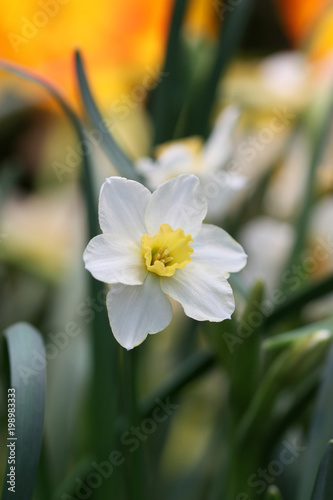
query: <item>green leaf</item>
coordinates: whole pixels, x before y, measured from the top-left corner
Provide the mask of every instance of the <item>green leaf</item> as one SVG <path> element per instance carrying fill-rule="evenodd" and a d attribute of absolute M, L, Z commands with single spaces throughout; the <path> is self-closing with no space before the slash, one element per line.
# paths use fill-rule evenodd
<path fill-rule="evenodd" d="M 323 458 L 321 462 L 317 476 L 315 485 L 311 500 L 331 500 L 333 497 L 333 439 L 328 444 Z"/>
<path fill-rule="evenodd" d="M 175 0 L 165 59 L 162 72 L 164 79 L 152 93 L 150 97 L 150 108 L 155 130 L 154 144 L 160 144 L 172 139 L 186 97 L 187 87 L 186 83 L 188 75 L 184 67 L 186 60 L 183 56 L 183 46 L 181 38 L 181 32 L 182 24 L 186 10 L 188 0 Z"/>
<path fill-rule="evenodd" d="M 15 440 L 8 439 L 6 443 L 13 443 L 12 451 L 15 452 L 15 493 L 8 490 L 9 484 L 7 483 L 10 466 L 9 462 L 10 452 L 8 447 L 8 455 L 6 475 L 3 487 L 2 500 L 30 500 L 33 494 L 41 449 L 44 419 L 46 379 L 46 364 L 43 340 L 39 332 L 27 323 L 17 323 L 6 330 L 4 334 L 7 344 L 9 361 L 10 379 L 8 397 L 14 393 L 10 390 L 15 388 Z M 35 364 L 31 363 L 35 359 Z"/>
<path fill-rule="evenodd" d="M 272 412 L 274 408 L 278 397 L 284 389 L 294 390 L 306 375 L 310 373 L 322 363 L 323 357 L 327 351 L 327 346 L 331 340 L 328 332 L 314 331 L 301 338 L 287 349 L 282 351 L 269 365 L 256 392 L 253 396 L 251 403 L 242 420 L 237 430 L 237 438 L 240 447 L 247 439 L 256 436 L 257 441 L 261 440 L 269 432 L 272 416 Z"/>
<path fill-rule="evenodd" d="M 300 484 L 299 494 L 298 496 L 299 500 L 305 500 L 309 499 L 315 480 L 316 470 L 323 455 L 328 442 L 331 438 L 333 434 L 333 345 L 329 353 L 323 375 L 322 383 L 320 388 L 314 413 L 311 427 L 308 447 L 306 452 Z"/>
<path fill-rule="evenodd" d="M 75 489 L 77 485 L 76 479 L 78 478 L 84 480 L 87 475 L 91 472 L 91 464 L 93 460 L 94 456 L 84 456 L 73 468 L 66 478 L 58 485 L 56 490 L 52 496 L 52 500 L 58 500 L 62 498 L 66 495 L 73 495 L 74 499 Z"/>
<path fill-rule="evenodd" d="M 73 125 L 78 135 L 79 140 L 84 143 L 86 140 L 85 129 L 81 121 L 61 94 L 50 82 L 41 76 L 34 73 L 27 69 L 15 64 L 0 59 L 0 69 L 4 70 L 12 74 L 30 81 L 44 88 L 49 94 L 53 96 L 67 116 Z M 97 213 L 97 200 L 95 196 L 91 164 L 89 154 L 86 152 L 83 153 L 83 168 L 82 185 L 87 205 L 88 213 L 89 234 L 91 239 L 100 232 Z"/>
<path fill-rule="evenodd" d="M 333 336 L 333 319 L 329 318 L 300 328 L 273 336 L 265 339 L 263 344 L 264 348 L 267 352 L 271 352 L 282 349 L 291 345 L 299 340 L 315 333 L 318 335 L 326 336 L 332 338 Z"/>
<path fill-rule="evenodd" d="M 332 293 L 333 287 L 333 275 L 330 275 L 315 283 L 306 286 L 302 289 L 288 296 L 282 304 L 274 309 L 271 314 L 266 317 L 265 326 L 269 328 L 279 321 L 279 320 L 291 315 L 297 315 L 304 306 L 311 301 Z"/>
<path fill-rule="evenodd" d="M 171 393 L 174 394 L 178 393 L 186 384 L 212 369 L 216 364 L 216 358 L 212 353 L 207 352 L 203 353 L 197 353 L 193 355 L 187 360 L 164 382 L 156 390 L 152 395 L 146 397 L 142 404 L 142 414 L 146 416 L 154 409 L 156 396 L 162 399 Z M 306 339 L 310 335 L 317 334 L 324 329 L 331 338 L 333 335 L 332 320 L 327 320 L 313 324 L 306 327 L 274 337 L 265 340 L 263 346 L 268 352 L 289 346 L 302 337 Z M 225 353 L 220 359 L 225 363 Z M 210 324 L 206 324 L 210 328 L 216 325 Z M 214 332 L 214 338 L 216 339 L 218 332 Z M 220 353 L 216 353 L 218 357 Z"/>
<path fill-rule="evenodd" d="M 265 437 L 265 448 L 263 456 L 267 459 L 263 461 L 268 461 L 271 455 L 271 451 L 282 441 L 288 430 L 295 425 L 297 426 L 305 413 L 313 406 L 313 402 L 318 392 L 318 388 L 322 377 L 322 371 L 318 366 L 305 376 L 304 380 L 299 383 L 296 387 L 289 391 L 288 395 L 284 400 L 284 404 L 275 409 L 271 424 L 268 432 Z"/>
<path fill-rule="evenodd" d="M 254 0 L 244 0 L 233 7 L 221 1 L 214 5 L 220 5 L 219 17 L 222 21 L 218 48 L 214 64 L 205 84 L 198 89 L 198 93 L 194 96 L 187 122 L 187 128 L 184 135 L 191 135 L 198 134 L 207 137 L 209 130 L 209 122 L 212 109 L 216 99 L 217 90 L 219 83 L 238 47 L 240 43 L 245 30 L 246 25 L 249 18 Z"/>
<path fill-rule="evenodd" d="M 276 414 L 281 408 L 281 402 L 285 403 L 285 397 L 298 391 L 300 385 L 304 384 L 305 378 L 310 376 L 312 380 L 306 380 L 306 387 L 302 388 L 299 401 L 302 405 L 302 399 L 312 391 L 314 381 L 312 379 L 313 374 L 320 363 L 325 352 L 329 338 L 319 336 L 315 333 L 299 340 L 288 349 L 281 352 L 268 366 L 266 370 L 261 376 L 261 382 L 254 393 L 251 401 L 235 429 L 231 452 L 231 465 L 229 473 L 229 479 L 228 498 L 234 498 L 240 483 L 247 493 L 247 480 L 252 471 L 265 462 L 271 449 L 267 449 L 267 441 L 272 442 L 272 427 L 277 428 Z M 287 411 L 293 409 L 289 407 Z"/>
<path fill-rule="evenodd" d="M 134 165 L 117 143 L 106 126 L 103 118 L 94 100 L 87 80 L 81 55 L 79 51 L 75 51 L 75 59 L 76 75 L 82 100 L 88 117 L 92 125 L 103 134 L 103 139 L 101 145 L 107 156 L 119 172 L 119 173 L 125 177 L 139 181 L 141 180 L 141 178 L 135 169 Z"/>
<path fill-rule="evenodd" d="M 215 360 L 210 353 L 204 352 L 200 352 L 192 355 L 169 376 L 152 394 L 145 397 L 141 405 L 141 414 L 143 418 L 149 416 L 156 406 L 156 400 L 157 398 L 162 400 L 168 397 L 171 397 L 176 394 L 187 384 L 197 378 L 203 373 L 205 373 L 214 366 L 213 360 Z"/>
<path fill-rule="evenodd" d="M 275 360 L 279 359 L 278 353 L 287 352 L 293 345 L 297 350 L 297 344 L 306 342 L 307 337 L 311 342 L 311 336 L 314 343 L 302 361 L 296 364 L 288 379 L 288 383 L 289 387 L 284 395 L 284 401 L 283 405 L 278 405 L 274 412 L 268 431 L 265 437 L 265 441 L 267 452 L 275 447 L 288 429 L 299 420 L 305 412 L 312 408 L 318 393 L 318 389 L 322 381 L 323 376 L 322 364 L 327 360 L 329 345 L 333 337 L 333 320 L 331 319 L 315 323 L 311 325 L 265 339 L 263 343 L 263 347 L 267 366 L 275 363 Z M 309 468 L 312 468 L 312 456 L 309 460 Z"/>

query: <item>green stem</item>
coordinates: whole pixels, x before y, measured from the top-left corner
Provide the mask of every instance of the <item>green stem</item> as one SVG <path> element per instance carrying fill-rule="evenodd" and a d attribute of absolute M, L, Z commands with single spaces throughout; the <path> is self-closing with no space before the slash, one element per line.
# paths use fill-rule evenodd
<path fill-rule="evenodd" d="M 119 374 L 119 362 L 118 351 L 119 347 L 111 331 L 105 308 L 102 312 L 96 313 L 92 327 L 92 346 L 94 366 L 93 373 L 91 400 L 92 428 L 92 445 L 95 455 L 95 461 L 100 462 L 107 460 L 111 451 L 117 449 L 117 438 L 118 396 Z M 93 500 L 103 500 L 108 496 L 113 495 L 117 498 L 120 485 L 119 480 L 119 476 L 116 470 L 110 477 L 104 480 L 102 484 L 94 493 Z M 92 295 L 95 298 L 101 289 L 101 284 L 92 278 L 90 279 Z"/>
<path fill-rule="evenodd" d="M 141 424 L 139 417 L 137 391 L 137 379 L 138 357 L 140 353 L 136 350 L 124 351 L 122 357 L 123 365 L 122 363 L 123 371 L 122 376 L 124 392 L 122 396 L 123 402 L 124 420 L 126 423 L 126 431 L 130 428 Z M 128 500 L 145 500 L 144 483 L 144 466 L 143 457 L 144 459 L 143 449 L 144 443 L 140 441 L 139 448 L 126 457 L 126 461 L 124 467 L 124 477 Z"/>

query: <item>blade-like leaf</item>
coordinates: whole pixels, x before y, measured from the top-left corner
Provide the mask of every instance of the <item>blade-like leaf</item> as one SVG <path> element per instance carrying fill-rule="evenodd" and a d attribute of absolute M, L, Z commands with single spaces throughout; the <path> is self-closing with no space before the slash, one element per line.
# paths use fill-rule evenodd
<path fill-rule="evenodd" d="M 299 500 L 308 500 L 314 484 L 316 475 L 316 470 L 323 455 L 328 442 L 331 438 L 333 434 L 333 345 L 329 353 L 323 375 L 323 379 L 318 396 L 310 433 L 309 444 L 306 452 L 304 465 L 300 483 L 299 494 L 298 496 Z"/>
<path fill-rule="evenodd" d="M 193 135 L 198 134 L 206 136 L 208 132 L 210 115 L 216 98 L 217 88 L 222 76 L 227 68 L 239 45 L 243 36 L 247 22 L 249 18 L 254 0 L 243 0 L 234 6 L 228 5 L 228 2 L 216 2 L 215 5 L 220 7 L 219 16 L 222 22 L 219 44 L 214 64 L 211 72 L 203 87 L 198 90 L 198 94 L 194 96 L 187 123 L 186 135 Z"/>
<path fill-rule="evenodd" d="M 209 353 L 205 352 L 200 352 L 192 355 L 160 385 L 157 389 L 153 391 L 153 394 L 147 396 L 141 404 L 141 415 L 145 417 L 150 415 L 156 405 L 156 399 L 163 399 L 167 397 L 171 397 L 184 387 L 187 384 L 201 375 L 214 366 L 213 360 L 214 360 L 213 356 Z"/>
<path fill-rule="evenodd" d="M 76 50 L 75 57 L 76 75 L 83 104 L 88 117 L 92 125 L 103 134 L 103 139 L 101 146 L 108 157 L 120 174 L 128 178 L 140 181 L 140 177 L 136 171 L 131 161 L 117 143 L 106 126 L 92 95 L 86 76 L 82 59 L 80 52 Z"/>
<path fill-rule="evenodd" d="M 32 498 L 41 450 L 44 419 L 46 377 L 45 369 L 46 365 L 44 346 L 42 338 L 39 332 L 27 323 L 17 323 L 6 330 L 4 334 L 7 343 L 10 374 L 10 383 L 8 393 L 8 398 L 15 407 L 15 428 L 10 427 L 7 443 L 12 445 L 8 449 L 8 454 L 6 475 L 3 487 L 2 500 L 28 500 Z M 14 483 L 8 483 L 11 471 L 16 473 Z M 15 493 L 8 488 L 13 485 Z M 15 457 L 15 464 L 10 460 Z M 14 409 L 14 407 L 8 405 L 8 408 Z"/>
<path fill-rule="evenodd" d="M 309 302 L 320 298 L 332 292 L 333 290 L 333 276 L 332 274 L 319 281 L 306 286 L 299 291 L 292 294 L 280 305 L 275 308 L 266 318 L 265 323 L 266 328 L 268 328 L 281 319 L 283 319 L 289 315 L 297 315 L 302 308 Z"/>
<path fill-rule="evenodd" d="M 305 376 L 316 368 L 322 361 L 327 352 L 331 337 L 329 331 L 316 331 L 316 330 L 305 336 L 301 337 L 299 341 L 291 345 L 290 348 L 283 351 L 269 365 L 256 392 L 253 396 L 251 403 L 244 415 L 242 421 L 237 430 L 238 438 L 240 445 L 244 443 L 249 437 L 255 436 L 258 441 L 260 436 L 265 436 L 269 431 L 272 416 L 272 412 L 275 406 L 277 398 L 286 387 L 290 390 L 295 390 L 295 387 L 303 380 Z M 306 500 L 304 495 L 301 500 Z"/>
<path fill-rule="evenodd" d="M 181 36 L 181 29 L 187 6 L 188 0 L 176 0 L 174 6 L 165 59 L 162 74 L 166 76 L 165 80 L 153 91 L 150 100 L 150 109 L 152 118 L 154 123 L 155 133 L 154 143 L 159 144 L 171 140 L 187 95 L 187 85 L 188 75 L 184 66 L 186 62 L 182 56 L 183 52 L 183 48 Z"/>
<path fill-rule="evenodd" d="M 80 461 L 80 462 L 75 465 L 72 470 L 64 480 L 58 485 L 56 490 L 52 496 L 52 500 L 58 500 L 64 498 L 70 498 L 70 495 L 75 495 L 75 489 L 77 486 L 76 478 L 80 478 L 82 481 L 91 471 L 91 464 L 93 460 L 93 456 L 84 456 Z"/>
<path fill-rule="evenodd" d="M 283 405 L 277 408 L 274 413 L 273 418 L 268 431 L 265 437 L 265 448 L 262 456 L 267 457 L 266 461 L 270 460 L 272 450 L 281 443 L 286 433 L 293 425 L 297 425 L 304 414 L 312 406 L 318 392 L 318 388 L 322 377 L 322 371 L 318 368 L 314 368 L 309 374 L 305 376 L 303 381 L 296 386 L 286 399 Z"/>
<path fill-rule="evenodd" d="M 333 318 L 329 318 L 293 330 L 269 337 L 264 340 L 263 345 L 264 349 L 268 352 L 273 352 L 290 346 L 301 339 L 306 337 L 310 334 L 317 332 L 318 336 L 320 333 L 322 336 L 333 337 Z"/>
<path fill-rule="evenodd" d="M 146 398 L 142 405 L 142 414 L 146 416 L 150 414 L 154 407 L 156 397 L 162 399 L 168 395 L 177 393 L 190 381 L 212 369 L 216 364 L 216 358 L 212 353 L 206 352 L 205 353 L 195 354 L 183 363 L 176 372 L 151 395 Z M 331 338 L 333 334 L 332 320 L 325 320 L 291 332 L 274 337 L 266 339 L 262 346 L 268 351 L 273 351 L 281 348 L 290 346 L 296 341 L 303 337 L 305 338 L 310 335 L 320 330 Z"/>
<path fill-rule="evenodd" d="M 333 497 L 333 439 L 328 444 L 326 451 L 320 465 L 318 472 L 314 489 L 311 500 L 331 500 Z"/>
<path fill-rule="evenodd" d="M 55 86 L 46 79 L 41 76 L 36 74 L 29 70 L 20 66 L 1 59 L 0 60 L 0 69 L 30 81 L 40 86 L 53 96 L 68 117 L 77 132 L 79 139 L 83 144 L 86 140 L 85 129 L 82 123 L 76 114 Z M 89 153 L 85 152 L 83 154 L 83 168 L 82 185 L 87 204 L 88 214 L 89 234 L 91 238 L 100 233 L 97 214 L 97 203 L 93 186 L 92 169 L 90 163 Z"/>

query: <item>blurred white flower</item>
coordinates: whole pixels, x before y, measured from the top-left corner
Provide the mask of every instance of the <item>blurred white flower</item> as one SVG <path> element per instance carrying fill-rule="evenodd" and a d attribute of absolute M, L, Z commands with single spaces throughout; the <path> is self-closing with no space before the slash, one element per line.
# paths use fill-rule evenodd
<path fill-rule="evenodd" d="M 309 146 L 309 141 L 302 130 L 295 134 L 284 160 L 279 167 L 267 188 L 264 198 L 264 204 L 266 212 L 271 216 L 285 219 L 292 218 L 299 210 L 303 199 L 309 172 L 309 160 L 311 153 Z"/>
<path fill-rule="evenodd" d="M 287 258 L 290 253 L 295 237 L 294 229 L 289 223 L 283 222 L 268 216 L 258 216 L 246 224 L 240 232 L 239 237 L 242 244 L 246 247 L 248 254 L 248 264 L 246 268 L 242 273 L 242 277 L 245 283 L 250 287 L 254 284 L 256 280 L 261 279 L 265 284 L 268 294 L 277 286 L 286 262 Z"/>
<path fill-rule="evenodd" d="M 246 263 L 246 255 L 241 246 L 220 228 L 202 223 L 207 211 L 207 204 L 198 179 L 193 175 L 181 175 L 162 184 L 153 194 L 139 183 L 118 177 L 109 177 L 101 188 L 99 204 L 99 221 L 103 233 L 92 239 L 83 254 L 86 267 L 96 279 L 112 285 L 107 297 L 107 305 L 110 323 L 115 337 L 123 347 L 130 349 L 141 343 L 149 333 L 156 333 L 167 327 L 172 317 L 172 307 L 167 295 L 179 302 L 183 307 L 186 315 L 197 320 L 221 321 L 230 317 L 234 309 L 233 291 L 227 281 L 230 272 L 240 271 Z"/>
<path fill-rule="evenodd" d="M 83 234 L 84 223 L 80 201 L 76 191 L 68 186 L 53 192 L 45 192 L 24 197 L 16 194 L 5 200 L 0 213 L 0 256 L 2 261 L 17 266 L 43 278 L 57 282 L 71 269 L 76 258 L 76 253 L 82 245 L 81 235 Z"/>
<path fill-rule="evenodd" d="M 263 83 L 272 94 L 278 98 L 283 98 L 288 101 L 288 99 L 298 99 L 309 91 L 310 71 L 310 66 L 304 54 L 296 51 L 286 51 L 277 53 L 263 59 L 260 66 L 261 75 L 263 79 Z"/>
<path fill-rule="evenodd" d="M 231 168 L 227 168 L 233 153 L 233 134 L 239 118 L 239 109 L 234 106 L 229 106 L 221 113 L 211 134 L 205 143 L 198 137 L 189 138 L 181 141 L 172 142 L 157 148 L 157 161 L 147 157 L 139 158 L 136 163 L 136 168 L 144 177 L 148 186 L 152 189 L 156 189 L 161 184 L 167 180 L 182 174 L 195 174 L 200 180 L 203 190 L 208 202 L 208 217 L 215 220 L 224 216 L 239 191 L 247 185 L 247 178 Z"/>

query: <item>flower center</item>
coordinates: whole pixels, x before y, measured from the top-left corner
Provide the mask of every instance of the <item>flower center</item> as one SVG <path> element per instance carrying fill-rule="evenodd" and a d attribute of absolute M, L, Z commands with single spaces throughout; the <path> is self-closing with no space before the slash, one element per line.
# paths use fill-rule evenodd
<path fill-rule="evenodd" d="M 173 230 L 169 224 L 161 224 L 159 231 L 155 235 L 151 237 L 144 233 L 141 239 L 141 247 L 146 266 L 148 271 L 158 274 L 160 276 L 171 276 L 175 273 L 176 269 L 181 269 L 191 260 L 190 256 L 194 250 L 190 247 L 189 243 L 193 242 L 191 235 L 186 235 L 182 229 Z"/>

